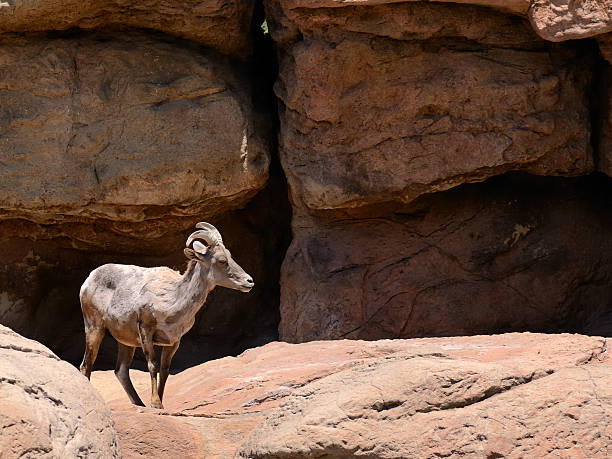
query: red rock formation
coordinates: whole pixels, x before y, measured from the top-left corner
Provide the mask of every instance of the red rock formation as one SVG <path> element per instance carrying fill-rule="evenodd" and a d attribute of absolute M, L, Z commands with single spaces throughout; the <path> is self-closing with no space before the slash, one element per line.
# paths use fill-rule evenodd
<path fill-rule="evenodd" d="M 83 326 L 78 300 L 78 288 L 93 268 L 108 262 L 185 268 L 182 248 L 196 221 L 209 220 L 221 229 L 232 251 L 255 275 L 259 290 L 249 297 L 216 293 L 209 302 L 210 310 L 200 315 L 194 334 L 197 345 L 184 344 L 197 361 L 237 352 L 276 337 L 279 267 L 288 225 L 265 238 L 257 236 L 272 223 L 286 220 L 286 207 L 271 209 L 267 203 L 273 190 L 268 171 L 274 131 L 270 115 L 254 99 L 255 73 L 249 63 L 240 62 L 251 46 L 250 26 L 254 1 L 232 2 L 207 1 L 192 3 L 11 1 L 0 6 L 0 321 L 52 347 L 61 357 L 79 363 L 83 349 Z M 102 350 L 100 363 L 115 357 L 113 347 Z"/>
<path fill-rule="evenodd" d="M 182 47 L 138 35 L 113 34 L 76 39 L 5 39 L 0 42 L 0 62 L 5 68 L 0 77 L 0 102 L 4 110 L 0 125 L 3 132 L 2 148 L 16 153 L 4 160 L 5 169 L 0 187 L 0 210 L 5 217 L 22 218 L 44 223 L 87 218 L 138 223 L 148 219 L 157 208 L 165 208 L 168 216 L 213 215 L 242 205 L 266 184 L 269 159 L 267 147 L 249 100 L 248 82 L 210 55 L 195 53 Z"/>
<path fill-rule="evenodd" d="M 405 340 L 312 342 L 298 345 L 274 343 L 248 351 L 238 357 L 212 361 L 170 377 L 165 400 L 167 412 L 132 407 L 111 371 L 94 373 L 92 380 L 112 408 L 124 457 L 163 457 L 178 448 L 187 457 L 336 457 L 401 457 L 437 455 L 457 456 L 544 457 L 567 453 L 567 457 L 605 458 L 612 434 L 602 420 L 612 407 L 612 373 L 603 339 L 572 335 L 511 334 L 507 335 Z M 148 391 L 148 374 L 133 371 L 138 390 Z"/>

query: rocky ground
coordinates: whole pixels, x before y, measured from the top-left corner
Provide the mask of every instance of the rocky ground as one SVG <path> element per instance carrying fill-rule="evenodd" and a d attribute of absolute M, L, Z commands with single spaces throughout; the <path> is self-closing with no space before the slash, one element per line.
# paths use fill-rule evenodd
<path fill-rule="evenodd" d="M 383 458 L 428 457 L 525 457 L 606 458 L 612 451 L 612 368 L 606 339 L 580 335 L 515 333 L 502 335 L 398 340 L 382 340 L 374 342 L 342 340 L 299 344 L 271 343 L 239 355 L 209 362 L 170 376 L 163 411 L 132 406 L 111 371 L 95 372 L 91 380 L 112 409 L 123 457 L 245 457 L 251 458 L 348 457 Z M 132 378 L 145 401 L 149 392 L 149 375 L 132 370 Z"/>
<path fill-rule="evenodd" d="M 132 406 L 112 371 L 95 371 L 90 384 L 77 370 L 40 344 L 0 327 L 0 458 L 22 457 L 225 458 L 365 457 L 370 458 L 440 457 L 525 457 L 606 458 L 612 451 L 612 362 L 609 355 L 609 340 L 581 335 L 517 333 L 485 336 L 367 341 L 343 340 L 291 344 L 276 342 L 249 350 L 239 356 L 211 361 L 170 376 L 162 410 Z M 148 402 L 149 374 L 132 369 L 132 378 L 143 399 Z"/>

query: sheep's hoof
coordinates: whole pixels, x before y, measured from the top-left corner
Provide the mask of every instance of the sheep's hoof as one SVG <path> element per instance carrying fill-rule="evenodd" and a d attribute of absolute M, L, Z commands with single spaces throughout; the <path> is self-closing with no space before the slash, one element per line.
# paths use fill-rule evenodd
<path fill-rule="evenodd" d="M 151 405 L 152 408 L 161 409 L 163 409 L 164 408 L 161 402 L 157 403 L 156 402 L 152 402 Z"/>

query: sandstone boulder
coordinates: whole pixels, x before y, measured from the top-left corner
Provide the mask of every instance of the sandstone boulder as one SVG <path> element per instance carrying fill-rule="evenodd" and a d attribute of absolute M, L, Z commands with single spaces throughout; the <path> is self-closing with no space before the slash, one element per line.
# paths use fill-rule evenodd
<path fill-rule="evenodd" d="M 329 8 L 292 8 L 294 1 L 270 0 L 266 4 L 273 38 L 280 44 L 280 68 L 276 91 L 281 101 L 280 155 L 295 203 L 316 211 L 359 207 L 392 201 L 407 203 L 422 195 L 519 169 L 535 174 L 574 176 L 593 171 L 586 92 L 589 80 L 590 54 L 579 47 L 559 47 L 537 38 L 525 20 L 488 9 L 464 5 L 409 3 Z"/>
<path fill-rule="evenodd" d="M 314 216 L 303 213 L 294 215 L 294 238 L 283 265 L 282 276 L 280 338 L 292 342 L 340 338 L 377 339 L 395 337 L 441 336 L 527 330 L 548 331 L 578 330 L 610 311 L 612 298 L 607 279 L 612 275 L 612 245 L 607 235 L 612 222 L 609 212 L 610 181 L 604 176 L 568 179 L 508 175 L 423 198 L 409 207 L 390 207 Z"/>
<path fill-rule="evenodd" d="M 3 167 L 0 185 L 0 217 L 25 219 L 41 223 L 95 219 L 140 223 L 162 213 L 166 216 L 212 215 L 242 205 L 266 184 L 269 159 L 264 129 L 257 129 L 258 121 L 250 104 L 248 83 L 216 57 L 184 47 L 137 34 L 116 36 L 100 35 L 74 39 L 4 38 L 0 40 L 0 133 L 0 149 Z"/>
<path fill-rule="evenodd" d="M 563 369 L 547 377 L 535 374 L 512 376 L 495 364 L 470 364 L 441 360 L 435 364 L 430 360 L 417 358 L 412 362 L 404 360 L 385 362 L 372 368 L 355 368 L 314 383 L 293 395 L 280 409 L 268 416 L 264 424 L 241 449 L 241 456 L 251 458 L 308 458 L 325 456 L 331 458 L 357 457 L 380 458 L 430 457 L 529 457 L 608 458 L 612 434 L 605 421 L 612 406 L 612 392 L 609 387 L 610 366 Z"/>
<path fill-rule="evenodd" d="M 12 458 L 17 457 L 37 458 L 78 457 L 115 458 L 121 457 L 111 414 L 101 397 L 80 372 L 66 362 L 62 361 L 48 349 L 36 342 L 24 338 L 0 324 L 0 457 Z"/>
<path fill-rule="evenodd" d="M 93 29 L 124 27 L 156 30 L 201 43 L 227 54 L 245 55 L 250 47 L 249 32 L 253 10 L 254 0 L 206 0 L 194 2 L 159 1 L 143 0 L 134 1 L 116 0 L 90 1 L 72 0 L 68 1 L 46 0 L 8 0 L 0 3 L 0 32 L 15 32 L 19 33 L 36 31 L 65 30 L 74 28 Z"/>
<path fill-rule="evenodd" d="M 551 41 L 561 41 L 573 39 L 585 38 L 612 31 L 612 0 L 558 0 L 553 2 L 548 0 L 533 0 L 529 10 L 529 18 L 536 32 L 542 37 Z"/>
<path fill-rule="evenodd" d="M 164 412 L 131 406 L 112 372 L 95 372 L 91 378 L 113 410 L 124 457 L 162 457 L 175 448 L 185 457 L 356 457 L 383 458 L 440 455 L 478 457 L 546 457 L 561 453 L 565 457 L 605 458 L 612 433 L 602 420 L 612 407 L 611 372 L 604 339 L 573 335 L 520 334 L 403 340 L 310 342 L 298 345 L 274 343 L 248 351 L 238 357 L 212 361 L 169 377 Z M 131 371 L 136 387 L 143 395 L 148 393 L 149 376 L 143 372 Z"/>

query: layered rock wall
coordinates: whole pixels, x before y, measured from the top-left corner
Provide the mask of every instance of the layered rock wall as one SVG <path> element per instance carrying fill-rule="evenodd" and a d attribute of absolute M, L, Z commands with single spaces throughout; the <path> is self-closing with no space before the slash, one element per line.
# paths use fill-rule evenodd
<path fill-rule="evenodd" d="M 414 457 L 608 457 L 611 441 L 607 418 L 611 406 L 608 339 L 576 335 L 490 334 L 502 331 L 587 331 L 592 334 L 612 335 L 612 216 L 611 7 L 610 1 L 460 0 L 456 2 L 392 0 L 103 1 L 0 0 L 0 322 L 51 345 L 62 358 L 78 363 L 83 351 L 83 327 L 77 294 L 89 271 L 107 262 L 184 268 L 182 246 L 197 221 L 208 220 L 219 228 L 235 259 L 255 278 L 256 287 L 247 295 L 216 288 L 173 361 L 174 371 L 280 338 L 287 341 L 337 340 L 300 344 L 274 343 L 171 375 L 164 401 L 167 411 L 133 408 L 112 372 L 94 373 L 93 381 L 113 409 L 118 438 L 108 409 L 79 372 L 45 348 L 0 326 L 0 456 L 119 457 L 119 437 L 124 457 Z M 114 366 L 115 344 L 109 339 L 102 346 L 96 368 Z M 365 342 L 338 340 L 479 334 L 483 336 Z M 150 375 L 134 370 L 137 391 L 150 391 Z"/>
<path fill-rule="evenodd" d="M 397 337 L 485 333 L 503 330 L 578 330 L 610 309 L 608 248 L 606 232 L 609 186 L 607 179 L 547 179 L 515 175 L 478 185 L 464 185 L 518 170 L 539 176 L 570 177 L 590 174 L 597 166 L 605 172 L 607 121 L 600 133 L 599 118 L 607 120 L 608 107 L 593 108 L 602 80 L 600 51 L 589 41 L 555 44 L 539 37 L 550 38 L 550 24 L 543 26 L 542 9 L 551 5 L 535 2 L 529 11 L 533 26 L 527 21 L 527 10 L 513 9 L 520 14 L 468 5 L 403 2 L 309 2 L 270 0 L 266 2 L 273 37 L 279 45 L 279 76 L 275 89 L 280 101 L 280 157 L 288 179 L 293 207 L 293 241 L 283 265 L 280 338 L 297 342 L 313 339 Z M 584 19 L 592 16 L 574 6 L 567 7 Z M 581 35 L 588 36 L 605 31 L 599 27 Z M 586 234 L 593 244 L 576 241 Z"/>
<path fill-rule="evenodd" d="M 543 175 L 579 175 L 593 171 L 586 92 L 590 63 L 580 50 L 551 45 L 536 37 L 524 20 L 470 6 L 434 5 L 405 3 L 396 5 L 349 7 L 330 9 L 285 9 L 287 17 L 277 25 L 282 47 L 276 92 L 283 103 L 280 152 L 294 201 L 314 210 L 347 208 L 390 201 L 410 202 L 421 194 L 444 190 L 465 182 L 477 181 L 515 169 Z"/>

